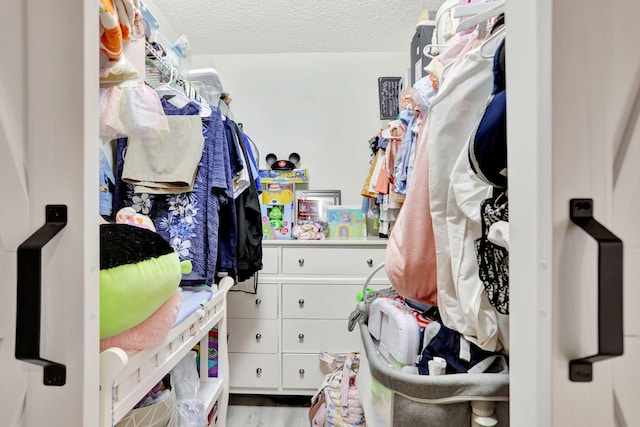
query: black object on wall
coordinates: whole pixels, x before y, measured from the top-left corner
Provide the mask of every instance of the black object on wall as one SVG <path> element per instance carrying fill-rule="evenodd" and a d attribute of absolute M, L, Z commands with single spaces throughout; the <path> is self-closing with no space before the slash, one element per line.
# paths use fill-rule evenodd
<path fill-rule="evenodd" d="M 378 90 L 380 114 L 380 120 L 392 120 L 397 118 L 399 111 L 400 96 L 404 88 L 403 79 L 399 77 L 378 77 Z"/>
<path fill-rule="evenodd" d="M 434 29 L 434 25 L 419 25 L 416 30 L 411 43 L 411 85 L 415 84 L 416 82 L 427 74 L 424 68 L 430 63 L 430 58 L 424 55 L 424 47 L 432 43 L 432 36 Z"/>

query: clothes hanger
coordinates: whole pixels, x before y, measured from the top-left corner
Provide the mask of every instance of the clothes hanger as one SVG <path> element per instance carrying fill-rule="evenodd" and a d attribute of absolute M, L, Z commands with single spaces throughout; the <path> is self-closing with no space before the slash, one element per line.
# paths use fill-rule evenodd
<path fill-rule="evenodd" d="M 458 6 L 453 9 L 453 18 L 462 18 L 476 15 L 485 11 L 492 8 L 500 3 L 504 3 L 504 0 L 489 0 L 482 2 L 476 2 Z"/>
<path fill-rule="evenodd" d="M 439 55 L 439 49 L 444 49 L 448 47 L 448 45 L 442 44 L 428 44 L 424 46 L 423 51 L 423 55 L 427 57 L 432 59 Z"/>
<path fill-rule="evenodd" d="M 180 78 L 177 83 L 180 85 L 187 98 L 192 102 L 196 103 L 200 108 L 200 117 L 208 117 L 212 114 L 212 110 L 210 105 L 200 96 L 196 90 L 189 81 Z"/>
<path fill-rule="evenodd" d="M 189 100 L 183 92 L 174 86 L 174 70 L 172 67 L 168 67 L 170 72 L 169 81 L 155 88 L 155 90 L 159 97 L 164 98 L 176 107 L 181 108 L 188 104 Z"/>
<path fill-rule="evenodd" d="M 200 111 L 199 115 L 202 117 L 209 117 L 212 113 L 211 106 L 206 103 L 189 82 L 181 78 L 178 72 L 173 65 L 160 57 L 158 53 L 160 50 L 165 51 L 158 43 L 151 44 L 147 41 L 145 46 L 147 55 L 151 62 L 161 73 L 165 75 L 169 72 L 169 81 L 155 88 L 159 96 L 163 97 L 178 108 L 182 108 L 190 102 L 196 103 L 199 107 Z"/>
<path fill-rule="evenodd" d="M 469 29 L 482 23 L 493 17 L 505 12 L 506 3 L 503 1 L 496 1 L 494 2 L 490 2 L 485 4 L 492 6 L 487 9 L 461 22 L 456 28 L 456 32 L 461 32 L 465 30 Z"/>

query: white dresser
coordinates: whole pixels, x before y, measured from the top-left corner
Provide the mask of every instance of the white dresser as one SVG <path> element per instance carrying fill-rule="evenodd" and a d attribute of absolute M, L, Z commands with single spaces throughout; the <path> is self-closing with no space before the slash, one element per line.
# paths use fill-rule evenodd
<path fill-rule="evenodd" d="M 319 351 L 340 352 L 359 351 L 358 331 L 348 332 L 348 316 L 357 305 L 356 296 L 373 269 L 384 261 L 386 240 L 375 238 L 358 240 L 326 240 L 322 241 L 272 240 L 263 241 L 263 269 L 259 274 L 257 294 L 230 292 L 228 298 L 228 312 L 230 387 L 231 393 L 298 395 L 311 395 L 317 390 L 326 371 L 318 356 Z M 370 287 L 378 289 L 390 286 L 385 273 L 381 270 L 372 281 Z"/>

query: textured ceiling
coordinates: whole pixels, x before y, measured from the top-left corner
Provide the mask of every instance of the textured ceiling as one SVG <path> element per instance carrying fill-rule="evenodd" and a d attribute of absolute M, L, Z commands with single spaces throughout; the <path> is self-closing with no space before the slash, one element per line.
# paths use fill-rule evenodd
<path fill-rule="evenodd" d="M 177 34 L 186 34 L 194 55 L 223 54 L 316 52 L 373 52 L 406 51 L 414 33 L 415 25 L 422 10 L 436 11 L 443 0 L 229 0 L 154 0 L 155 4 L 169 24 Z"/>

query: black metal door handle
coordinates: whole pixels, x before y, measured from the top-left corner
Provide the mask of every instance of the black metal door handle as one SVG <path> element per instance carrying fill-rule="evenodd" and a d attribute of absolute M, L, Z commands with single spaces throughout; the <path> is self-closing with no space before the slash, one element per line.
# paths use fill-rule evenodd
<path fill-rule="evenodd" d="M 45 224 L 20 245 L 17 252 L 17 311 L 15 357 L 20 360 L 44 367 L 44 385 L 64 386 L 66 380 L 66 365 L 40 358 L 41 294 L 41 249 L 67 225 L 67 205 L 46 205 L 46 220 Z"/>
<path fill-rule="evenodd" d="M 593 199 L 570 199 L 570 219 L 598 242 L 598 353 L 588 357 L 570 360 L 569 375 L 571 381 L 578 382 L 588 382 L 592 380 L 592 362 L 603 360 L 623 354 L 623 244 L 621 240 L 593 218 Z"/>

